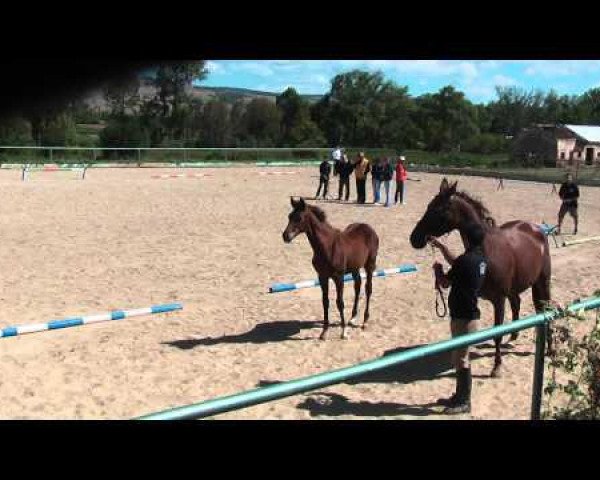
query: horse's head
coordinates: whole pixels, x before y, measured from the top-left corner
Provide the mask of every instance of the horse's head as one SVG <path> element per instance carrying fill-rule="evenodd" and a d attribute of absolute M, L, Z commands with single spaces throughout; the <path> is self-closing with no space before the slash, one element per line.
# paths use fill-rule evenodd
<path fill-rule="evenodd" d="M 291 204 L 293 208 L 292 212 L 288 216 L 289 222 L 283 233 L 283 242 L 290 243 L 298 234 L 306 232 L 307 224 L 308 206 L 302 197 L 298 200 L 296 200 L 291 196 Z"/>
<path fill-rule="evenodd" d="M 410 236 L 410 242 L 413 248 L 421 249 L 426 246 L 428 236 L 438 237 L 450 232 L 458 226 L 457 212 L 453 204 L 452 198 L 456 191 L 457 181 L 450 185 L 445 177 L 441 183 L 439 192 L 430 202 L 425 213 L 415 227 Z"/>

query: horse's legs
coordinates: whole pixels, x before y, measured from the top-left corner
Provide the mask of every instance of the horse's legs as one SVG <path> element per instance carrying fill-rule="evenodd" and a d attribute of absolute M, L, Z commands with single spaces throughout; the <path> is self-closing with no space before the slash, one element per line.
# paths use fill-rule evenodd
<path fill-rule="evenodd" d="M 545 259 L 545 264 L 539 277 L 532 287 L 532 295 L 535 308 L 537 313 L 542 313 L 549 304 L 551 298 L 550 294 L 551 266 L 549 255 Z M 547 322 L 547 347 L 548 353 L 553 353 L 553 344 L 552 337 L 553 331 L 551 326 L 551 322 Z"/>
<path fill-rule="evenodd" d="M 495 350 L 495 354 L 494 365 L 493 369 L 491 373 L 491 377 L 497 378 L 501 376 L 501 365 L 502 363 L 500 347 L 501 348 L 502 337 L 494 337 Z M 497 326 L 502 325 L 504 320 L 505 308 L 505 297 L 500 297 L 502 298 L 497 299 L 492 302 L 494 307 L 494 325 Z"/>
<path fill-rule="evenodd" d="M 341 336 L 342 340 L 347 338 L 345 319 L 344 316 L 344 301 L 343 297 L 344 285 L 343 276 L 334 276 L 334 282 L 336 286 L 337 296 L 336 303 L 339 311 L 341 322 L 342 329 Z"/>
<path fill-rule="evenodd" d="M 375 268 L 375 259 L 373 258 L 368 260 L 366 266 L 365 264 L 366 278 L 365 292 L 366 294 L 366 302 L 363 326 L 362 325 L 363 330 L 366 329 L 366 325 L 368 320 L 370 316 L 370 302 L 372 291 L 372 280 L 373 272 Z"/>
<path fill-rule="evenodd" d="M 515 294 L 509 298 L 512 314 L 512 320 L 513 322 L 519 319 L 520 305 L 521 301 L 519 295 Z M 510 341 L 516 341 L 518 338 L 519 332 L 515 332 L 511 334 Z"/>
<path fill-rule="evenodd" d="M 349 326 L 354 326 L 357 319 L 358 313 L 358 306 L 362 280 L 361 281 L 360 271 L 358 270 L 352 273 L 354 282 L 355 298 L 352 312 L 352 316 L 349 322 Z"/>
<path fill-rule="evenodd" d="M 329 278 L 325 276 L 319 276 L 319 282 L 321 287 L 322 293 L 322 300 L 324 315 L 324 320 L 323 329 L 320 336 L 320 340 L 325 340 L 326 338 L 327 331 L 329 327 L 329 292 L 328 294 L 329 286 Z"/>

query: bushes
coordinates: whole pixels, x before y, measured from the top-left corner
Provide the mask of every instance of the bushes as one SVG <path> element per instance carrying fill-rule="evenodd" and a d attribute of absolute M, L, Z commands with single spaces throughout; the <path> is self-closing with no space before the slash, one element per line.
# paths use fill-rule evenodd
<path fill-rule="evenodd" d="M 461 146 L 463 151 L 468 152 L 482 154 L 504 153 L 508 151 L 508 142 L 503 135 L 488 133 L 481 134 L 475 135 L 467 139 Z"/>

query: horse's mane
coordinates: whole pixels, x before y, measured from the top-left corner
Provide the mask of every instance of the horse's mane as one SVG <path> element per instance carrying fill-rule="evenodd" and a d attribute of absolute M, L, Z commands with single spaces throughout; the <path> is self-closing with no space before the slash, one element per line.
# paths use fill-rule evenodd
<path fill-rule="evenodd" d="M 495 227 L 496 225 L 496 221 L 491 215 L 490 211 L 485 207 L 481 201 L 474 198 L 464 191 L 456 191 L 455 195 L 461 198 L 472 206 L 475 210 L 477 214 L 488 226 Z"/>
<path fill-rule="evenodd" d="M 309 210 L 315 215 L 320 222 L 324 222 L 327 220 L 325 212 L 320 208 L 316 206 L 312 205 L 308 205 Z"/>

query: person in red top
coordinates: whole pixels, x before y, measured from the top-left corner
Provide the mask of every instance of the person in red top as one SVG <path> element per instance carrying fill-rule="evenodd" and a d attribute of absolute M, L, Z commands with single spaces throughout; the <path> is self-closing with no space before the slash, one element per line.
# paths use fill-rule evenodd
<path fill-rule="evenodd" d="M 407 180 L 407 172 L 404 163 L 406 157 L 400 156 L 397 162 L 395 171 L 396 175 L 396 183 L 395 204 L 397 204 L 399 197 L 402 204 L 405 204 L 404 198 L 405 184 Z"/>

